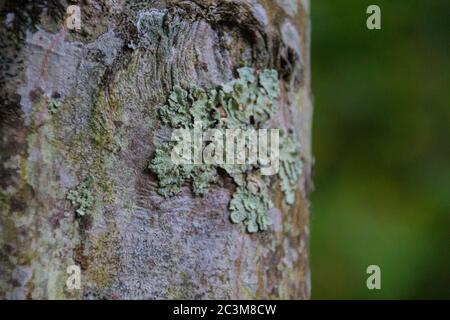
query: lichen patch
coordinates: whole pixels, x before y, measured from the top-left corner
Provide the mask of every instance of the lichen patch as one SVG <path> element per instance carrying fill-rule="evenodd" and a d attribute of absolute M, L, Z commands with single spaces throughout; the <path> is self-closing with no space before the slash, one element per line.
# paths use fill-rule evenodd
<path fill-rule="evenodd" d="M 168 97 L 167 104 L 159 109 L 159 115 L 163 124 L 173 129 L 186 129 L 194 142 L 196 123 L 201 123 L 203 130 L 213 129 L 222 132 L 229 129 L 254 130 L 269 127 L 271 119 L 278 110 L 277 100 L 280 93 L 278 75 L 277 71 L 268 69 L 258 72 L 248 67 L 237 69 L 240 77 L 208 90 L 193 86 L 187 90 L 175 85 Z M 171 158 L 175 145 L 174 140 L 161 145 L 156 151 L 154 158 L 150 161 L 149 168 L 157 175 L 159 182 L 158 194 L 168 198 L 179 193 L 183 184 L 189 183 L 195 195 L 205 195 L 212 184 L 217 182 L 219 169 L 224 170 L 233 180 L 237 186 L 229 204 L 230 220 L 234 223 L 243 223 L 249 233 L 266 230 L 271 223 L 267 212 L 273 207 L 270 191 L 271 178 L 261 174 L 261 163 L 244 164 L 214 163 L 174 164 Z M 285 201 L 289 206 L 294 203 L 295 190 L 302 166 L 298 146 L 292 132 L 280 136 L 280 169 L 278 173 Z"/>

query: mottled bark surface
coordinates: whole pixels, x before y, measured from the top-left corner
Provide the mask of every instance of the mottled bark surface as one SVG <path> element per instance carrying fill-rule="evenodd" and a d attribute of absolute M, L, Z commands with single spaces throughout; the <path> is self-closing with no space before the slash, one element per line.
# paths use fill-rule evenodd
<path fill-rule="evenodd" d="M 286 0 L 124 1 L 73 1 L 81 7 L 82 31 L 67 31 L 59 14 L 59 1 L 35 1 L 55 10 L 27 10 L 4 6 L 2 30 L 0 137 L 0 211 L 0 298 L 63 298 L 151 299 L 158 298 L 209 299 L 220 298 L 308 298 L 310 293 L 308 259 L 308 194 L 311 162 L 310 139 L 311 112 L 309 69 L 309 1 Z M 166 199 L 157 194 L 157 179 L 147 168 L 157 145 L 170 135 L 159 121 L 156 111 L 163 104 L 174 85 L 210 88 L 236 77 L 236 70 L 245 64 L 258 70 L 269 68 L 278 70 L 281 82 L 280 110 L 274 122 L 281 128 L 292 128 L 300 138 L 304 168 L 298 183 L 295 205 L 287 207 L 275 178 L 273 193 L 276 208 L 269 212 L 274 224 L 266 232 L 247 234 L 243 227 L 230 223 L 228 206 L 235 184 L 225 176 L 203 197 L 195 197 L 187 185 L 179 195 Z M 85 216 L 77 216 L 66 195 L 89 176 L 96 178 L 93 185 L 94 205 Z M 73 264 L 81 266 L 81 290 L 68 290 L 66 268 Z M 49 111 L 49 105 L 57 101 L 58 107 Z M 69 3 L 61 1 L 63 11 Z"/>

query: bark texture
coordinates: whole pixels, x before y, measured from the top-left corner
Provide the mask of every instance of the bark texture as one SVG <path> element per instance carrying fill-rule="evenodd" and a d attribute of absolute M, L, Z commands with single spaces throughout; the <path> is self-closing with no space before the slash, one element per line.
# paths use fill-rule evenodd
<path fill-rule="evenodd" d="M 127 299 L 175 299 L 308 298 L 310 293 L 308 258 L 308 195 L 311 163 L 310 138 L 311 113 L 309 55 L 309 2 L 305 0 L 233 0 L 159 1 L 91 0 L 67 2 L 56 1 L 22 1 L 28 8 L 6 3 L 2 9 L 2 29 L 0 137 L 0 298 L 21 299 Z M 179 195 L 166 199 L 157 194 L 157 179 L 147 168 L 157 145 L 169 135 L 160 123 L 156 111 L 166 100 L 174 85 L 210 88 L 235 78 L 237 69 L 245 64 L 258 70 L 277 69 L 281 84 L 280 110 L 274 120 L 281 128 L 292 128 L 300 138 L 304 168 L 298 183 L 295 205 L 289 207 L 283 202 L 279 185 L 275 179 L 273 185 L 274 209 L 269 212 L 274 223 L 267 232 L 247 234 L 243 227 L 230 223 L 228 206 L 235 184 L 225 176 L 203 197 L 195 197 L 187 185 Z M 90 189 L 94 204 L 84 216 L 78 216 L 66 196 L 88 177 L 96 179 Z M 64 10 L 70 3 L 81 6 L 82 29 L 78 32 L 67 30 L 63 22 Z M 81 290 L 69 290 L 66 286 L 68 265 L 78 265 L 81 269 Z"/>

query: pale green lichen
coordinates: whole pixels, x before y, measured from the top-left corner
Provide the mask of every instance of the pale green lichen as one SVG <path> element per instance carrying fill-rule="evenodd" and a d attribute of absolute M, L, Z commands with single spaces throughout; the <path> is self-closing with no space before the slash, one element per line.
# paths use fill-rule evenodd
<path fill-rule="evenodd" d="M 228 128 L 259 128 L 273 116 L 277 111 L 277 106 L 276 99 L 280 93 L 272 88 L 279 86 L 277 74 L 276 70 L 266 70 L 259 74 L 259 82 L 254 75 L 254 69 L 245 67 L 238 70 L 240 78 L 229 82 L 221 86 L 216 92 L 218 99 L 218 104 L 223 107 L 226 113 L 226 117 L 221 119 L 222 125 Z M 271 79 L 274 83 L 269 83 Z M 269 74 L 274 77 L 268 77 Z"/>
<path fill-rule="evenodd" d="M 282 135 L 280 141 L 280 168 L 278 174 L 280 181 L 281 190 L 283 191 L 285 200 L 287 204 L 292 205 L 295 200 L 295 192 L 297 188 L 297 183 L 298 179 L 302 172 L 303 164 L 300 158 L 300 152 L 298 144 L 292 131 L 291 131 L 286 135 Z"/>
<path fill-rule="evenodd" d="M 150 163 L 149 168 L 158 175 L 159 183 L 159 187 L 158 192 L 165 197 L 169 197 L 175 195 L 180 192 L 182 184 L 190 180 L 192 182 L 193 192 L 197 195 L 201 195 L 205 194 L 208 188 L 217 178 L 217 169 L 211 165 L 201 164 L 191 164 L 175 165 L 171 160 L 171 153 L 174 143 L 170 142 L 163 145 L 157 150 L 154 158 Z"/>
<path fill-rule="evenodd" d="M 265 70 L 261 73 L 260 78 L 260 83 L 261 85 L 266 91 L 271 98 L 277 98 L 279 94 L 278 73 L 274 70 Z"/>
<path fill-rule="evenodd" d="M 244 185 L 239 186 L 235 192 L 229 206 L 231 211 L 230 218 L 233 223 L 244 223 L 248 232 L 251 233 L 259 231 L 265 231 L 270 223 L 267 213 L 269 209 L 274 207 L 269 194 L 267 177 L 251 174 L 249 174 Z"/>
<path fill-rule="evenodd" d="M 61 105 L 61 102 L 57 100 L 52 98 L 49 102 L 48 105 L 48 110 L 51 114 L 55 114 L 57 112 Z"/>
<path fill-rule="evenodd" d="M 211 165 L 193 165 L 192 171 L 190 172 L 190 176 L 192 180 L 192 184 L 195 195 L 203 195 L 207 192 L 210 185 L 216 182 L 218 177 L 216 168 Z"/>
<path fill-rule="evenodd" d="M 168 104 L 159 110 L 159 114 L 163 123 L 173 128 L 192 128 L 195 121 L 201 121 L 205 127 L 211 127 L 216 120 L 218 120 L 218 114 L 215 108 L 215 93 L 212 89 L 209 93 L 200 88 L 194 87 L 187 91 L 176 85 L 169 96 Z"/>
<path fill-rule="evenodd" d="M 74 190 L 69 191 L 66 197 L 66 199 L 70 201 L 72 205 L 77 207 L 76 212 L 79 216 L 84 216 L 91 207 L 93 206 L 95 198 L 94 198 L 92 190 L 94 179 L 92 176 L 88 176 L 85 180 L 78 185 Z"/>
<path fill-rule="evenodd" d="M 186 90 L 176 85 L 169 95 L 167 104 L 158 111 L 163 123 L 173 129 L 188 129 L 192 133 L 196 122 L 201 121 L 203 129 L 215 129 L 223 131 L 227 129 L 253 129 L 268 128 L 270 118 L 277 112 L 277 99 L 279 95 L 279 86 L 278 75 L 275 70 L 265 70 L 256 75 L 254 69 L 246 67 L 238 69 L 239 78 L 228 82 L 214 89 L 206 90 L 197 87 L 193 87 Z M 233 165 L 229 164 L 186 164 L 176 165 L 171 160 L 171 153 L 174 147 L 174 142 L 168 142 L 159 147 L 148 167 L 158 176 L 159 184 L 158 192 L 165 197 L 169 197 L 179 193 L 184 183 L 190 182 L 194 193 L 199 196 L 205 194 L 210 186 L 217 180 L 219 167 L 226 171 L 233 179 L 237 186 L 229 205 L 231 222 L 242 223 L 246 226 L 246 230 L 251 233 L 266 230 L 270 222 L 268 212 L 273 205 L 269 191 L 270 179 L 266 176 L 262 176 L 258 164 Z M 296 182 L 301 170 L 301 164 L 297 147 L 291 134 L 286 136 L 281 136 L 280 165 L 279 175 L 281 182 L 281 187 L 285 195 L 285 201 L 289 204 L 293 203 Z"/>

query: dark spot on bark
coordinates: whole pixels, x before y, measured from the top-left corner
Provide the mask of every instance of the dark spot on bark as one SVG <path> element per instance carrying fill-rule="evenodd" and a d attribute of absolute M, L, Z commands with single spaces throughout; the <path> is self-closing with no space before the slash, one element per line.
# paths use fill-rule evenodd
<path fill-rule="evenodd" d="M 10 203 L 10 211 L 13 212 L 23 212 L 27 208 L 27 204 L 21 199 L 16 198 L 18 197 L 12 197 L 10 200 L 9 205 Z"/>
<path fill-rule="evenodd" d="M 285 82 L 290 82 L 292 78 L 294 81 L 294 86 L 298 87 L 302 85 L 304 76 L 304 69 L 302 65 L 300 56 L 295 50 L 291 48 L 286 46 L 282 46 L 280 51 L 279 58 L 279 63 L 280 75 Z"/>
<path fill-rule="evenodd" d="M 38 102 L 41 98 L 44 92 L 43 91 L 41 88 L 36 88 L 32 90 L 29 93 L 30 100 L 34 103 Z"/>
<path fill-rule="evenodd" d="M 84 249 L 84 245 L 79 245 L 77 246 L 76 246 L 73 252 L 73 258 L 76 264 L 84 271 L 88 269 L 89 263 L 88 256 L 84 255 L 83 253 Z"/>
<path fill-rule="evenodd" d="M 79 225 L 81 233 L 84 234 L 84 233 L 92 228 L 92 224 L 93 220 L 91 216 L 87 215 L 84 215 L 79 221 Z"/>
<path fill-rule="evenodd" d="M 15 255 L 16 251 L 15 245 L 7 243 L 9 244 L 4 244 L 1 251 L 6 254 L 6 255 L 11 256 Z"/>
<path fill-rule="evenodd" d="M 9 95 L 3 92 L 0 95 L 0 124 L 9 124 L 14 127 L 18 127 L 18 122 L 21 122 L 22 115 L 22 111 L 20 105 L 20 95 L 16 94 Z M 4 126 L 0 126 L 0 131 L 2 131 L 3 127 Z"/>
<path fill-rule="evenodd" d="M 36 25 L 40 24 L 41 15 L 44 11 L 53 21 L 60 21 L 64 18 L 65 8 L 60 0 L 4 0 L 2 4 L 2 9 L 0 12 L 0 23 L 4 25 L 8 14 L 14 14 L 14 17 L 8 26 L 8 29 L 13 30 L 8 34 L 18 40 L 23 40 L 25 35 L 25 30 L 36 30 Z M 4 37 L 1 35 L 0 39 Z"/>
<path fill-rule="evenodd" d="M 60 93 L 55 91 L 55 92 L 52 93 L 52 97 L 53 99 L 57 99 L 61 98 L 61 97 Z"/>

